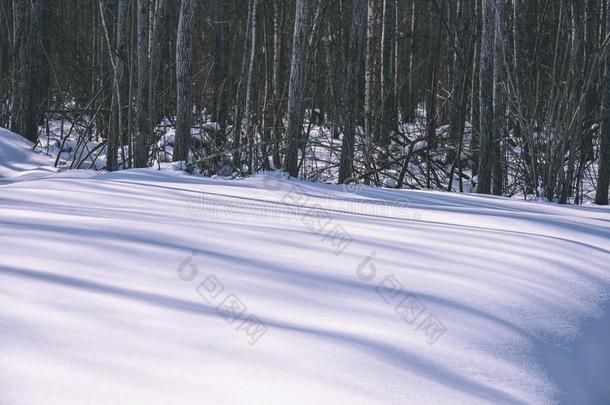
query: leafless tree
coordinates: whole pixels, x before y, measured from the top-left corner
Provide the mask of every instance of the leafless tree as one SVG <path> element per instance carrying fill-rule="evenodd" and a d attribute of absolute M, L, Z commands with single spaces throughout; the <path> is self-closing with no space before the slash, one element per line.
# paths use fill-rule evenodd
<path fill-rule="evenodd" d="M 296 0 L 296 9 L 293 40 L 291 69 L 290 73 L 287 114 L 287 149 L 284 164 L 284 168 L 291 176 L 296 177 L 298 174 L 298 150 L 304 146 L 303 131 L 303 115 L 304 111 L 303 104 L 307 63 L 306 59 L 307 31 L 310 9 L 308 0 Z"/>
<path fill-rule="evenodd" d="M 191 134 L 193 106 L 192 83 L 193 69 L 192 42 L 194 22 L 196 6 L 196 0 L 181 0 L 180 17 L 178 26 L 178 30 L 176 46 L 177 102 L 176 109 L 176 126 L 175 141 L 173 161 L 184 161 L 188 159 Z"/>

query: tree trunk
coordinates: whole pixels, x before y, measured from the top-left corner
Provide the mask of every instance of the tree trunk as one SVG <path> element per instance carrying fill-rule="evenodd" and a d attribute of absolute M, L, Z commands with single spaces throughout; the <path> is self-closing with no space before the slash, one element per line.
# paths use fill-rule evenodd
<path fill-rule="evenodd" d="M 129 31 L 129 0 L 118 0 L 117 17 L 116 47 L 117 57 L 117 76 L 119 89 L 117 94 L 118 108 L 118 112 L 119 144 L 124 145 L 129 144 L 128 135 L 128 120 L 130 100 L 129 99 L 129 73 L 128 69 L 130 57 L 128 53 Z"/>
<path fill-rule="evenodd" d="M 569 81 L 571 85 L 569 90 L 572 94 L 568 96 L 575 97 L 578 93 L 583 83 L 582 69 L 586 69 L 584 61 L 584 52 L 582 40 L 583 36 L 583 30 L 581 22 L 582 5 L 578 2 L 571 2 L 571 29 L 572 37 L 570 58 L 569 63 L 571 75 Z M 559 189 L 559 204 L 567 204 L 570 196 L 573 194 L 573 186 L 577 149 L 581 138 L 583 113 L 581 107 L 575 111 L 573 123 L 568 127 L 566 135 L 568 150 L 568 158 L 567 165 L 563 182 Z M 563 165 L 560 161 L 560 171 L 563 171 Z"/>
<path fill-rule="evenodd" d="M 193 55 L 192 42 L 196 0 L 182 0 L 181 5 L 176 44 L 176 69 L 177 91 L 176 116 L 176 129 L 173 161 L 188 161 L 192 122 L 193 98 L 192 94 L 193 68 Z"/>
<path fill-rule="evenodd" d="M 415 119 L 417 106 L 417 102 L 416 87 L 414 83 L 414 74 L 415 46 L 416 16 L 416 1 L 412 0 L 412 5 L 410 13 L 410 28 L 409 41 L 408 60 L 407 64 L 408 68 L 407 89 L 407 102 L 405 114 L 405 119 L 407 122 L 411 122 Z"/>
<path fill-rule="evenodd" d="M 296 177 L 298 174 L 298 155 L 299 147 L 304 147 L 303 143 L 303 103 L 305 84 L 306 70 L 307 66 L 306 61 L 306 51 L 307 29 L 309 17 L 309 0 L 297 0 L 296 5 L 295 24 L 294 29 L 292 55 L 290 78 L 289 82 L 287 136 L 288 143 L 286 155 L 284 163 L 284 168 L 291 176 Z"/>
<path fill-rule="evenodd" d="M 244 104 L 245 109 L 244 116 L 244 126 L 246 134 L 246 141 L 248 144 L 248 151 L 247 156 L 248 172 L 252 173 L 252 167 L 254 135 L 254 128 L 252 122 L 252 80 L 254 69 L 256 47 L 257 29 L 257 12 L 258 0 L 253 0 L 253 9 L 251 21 L 250 46 L 246 80 L 246 94 Z"/>
<path fill-rule="evenodd" d="M 374 93 L 375 85 L 374 81 L 375 75 L 375 59 L 374 55 L 375 45 L 375 0 L 368 0 L 367 15 L 367 38 L 365 64 L 365 99 L 364 103 L 365 115 L 365 131 L 368 144 L 366 150 L 369 154 L 369 149 L 372 144 L 372 140 L 375 138 L 374 133 L 373 117 L 374 111 Z"/>
<path fill-rule="evenodd" d="M 47 94 L 46 63 L 42 60 L 43 54 L 43 15 L 44 5 L 42 0 L 34 0 L 30 2 L 23 0 L 13 0 L 13 40 L 14 48 L 12 83 L 12 89 L 11 130 L 22 135 L 32 142 L 36 143 L 38 139 L 38 126 L 42 117 L 43 107 Z"/>
<path fill-rule="evenodd" d="M 471 164 L 472 177 L 479 175 L 478 174 L 479 154 L 478 150 L 480 143 L 480 124 L 481 120 L 480 115 L 480 58 L 481 54 L 480 50 L 481 42 L 481 0 L 474 0 L 474 20 L 473 28 L 474 32 L 473 49 L 473 62 L 471 82 L 471 93 L 470 120 L 472 128 L 470 144 Z"/>
<path fill-rule="evenodd" d="M 597 107 L 602 103 L 598 97 L 598 93 L 593 87 L 586 92 L 583 115 L 583 122 L 580 146 L 580 171 L 593 158 L 593 128 L 597 119 Z M 584 38 L 585 62 L 582 68 L 582 74 L 583 80 L 586 80 L 587 70 L 591 62 L 596 56 L 598 52 L 598 45 L 599 41 L 598 34 L 599 25 L 596 16 L 600 11 L 601 7 L 597 5 L 598 0 L 587 0 L 586 2 L 584 22 L 585 26 L 584 33 Z"/>
<path fill-rule="evenodd" d="M 598 181 L 595 200 L 595 203 L 601 205 L 608 205 L 608 193 L 610 185 L 610 59 L 606 57 L 605 64 L 605 72 L 603 81 L 602 122 L 602 127 L 600 137 L 600 156 L 598 166 Z M 606 35 L 610 35 L 610 0 L 606 0 L 606 12 L 605 31 Z"/>
<path fill-rule="evenodd" d="M 227 14 L 227 5 L 225 0 L 217 0 L 215 6 L 215 42 L 214 47 L 215 51 L 214 72 L 214 78 L 216 89 L 214 96 L 215 98 L 215 119 L 220 129 L 216 131 L 214 143 L 215 149 L 214 153 L 220 152 L 225 146 L 228 109 L 227 96 L 227 73 L 229 52 L 228 45 L 228 34 L 229 22 Z"/>
<path fill-rule="evenodd" d="M 345 122 L 344 127 L 339 174 L 339 183 L 344 183 L 352 177 L 353 171 L 353 166 L 356 124 L 357 96 L 360 88 L 359 84 L 362 49 L 362 38 L 364 30 L 366 14 L 366 0 L 354 0 L 353 6 L 352 25 L 350 34 L 349 47 L 344 86 L 344 116 Z"/>
<path fill-rule="evenodd" d="M 437 114 L 436 101 L 437 75 L 440 45 L 441 15 L 442 10 L 441 5 L 442 0 L 430 0 L 430 43 L 429 48 L 428 85 L 426 101 L 426 124 L 427 138 L 426 161 L 426 168 L 427 172 L 426 179 L 426 187 L 431 189 L 431 174 L 432 166 L 431 155 L 435 147 L 436 116 Z"/>
<path fill-rule="evenodd" d="M 127 0 L 118 0 L 116 14 L 116 29 L 114 45 L 112 45 L 109 24 L 106 18 L 105 8 L 101 0 L 99 2 L 102 26 L 105 33 L 109 56 L 113 71 L 113 76 L 110 130 L 107 136 L 107 149 L 106 170 L 111 171 L 117 170 L 119 144 L 126 135 L 126 125 L 124 105 L 128 103 L 126 66 L 127 58 L 126 51 L 127 43 L 126 30 L 127 26 L 126 22 L 128 14 Z"/>
<path fill-rule="evenodd" d="M 278 168 L 281 167 L 280 148 L 282 132 L 282 127 L 281 123 L 283 91 L 284 87 L 281 75 L 282 69 L 282 54 L 283 50 L 282 45 L 283 42 L 281 32 L 282 26 L 281 9 L 283 2 L 282 0 L 273 0 L 273 77 L 272 81 L 273 93 L 274 114 L 273 143 L 273 159 L 274 167 Z"/>
<path fill-rule="evenodd" d="M 235 120 L 233 130 L 233 164 L 236 170 L 240 170 L 241 166 L 241 152 L 240 148 L 241 144 L 242 130 L 245 126 L 248 131 L 247 117 L 249 105 L 250 90 L 253 65 L 253 49 L 255 49 L 255 36 L 257 0 L 250 0 L 248 10 L 247 25 L 242 64 L 242 71 L 239 82 L 236 96 L 235 107 Z"/>
<path fill-rule="evenodd" d="M 101 23 L 105 38 L 109 57 L 112 67 L 113 80 L 112 81 L 112 91 L 111 110 L 109 128 L 107 135 L 107 145 L 106 170 L 111 172 L 117 170 L 118 141 L 120 124 L 120 101 L 118 71 L 118 62 L 117 51 L 111 40 L 109 24 L 107 20 L 108 1 L 98 0 Z M 117 11 L 120 12 L 121 3 L 119 2 Z M 117 38 L 119 34 L 119 28 L 117 22 L 117 34 Z"/>
<path fill-rule="evenodd" d="M 156 0 L 154 12 L 153 26 L 151 30 L 152 34 L 150 54 L 149 91 L 149 112 L 151 128 L 150 127 L 151 134 L 154 129 L 153 126 L 163 118 L 163 112 L 160 105 L 158 105 L 158 95 L 163 81 L 161 73 L 164 60 L 162 56 L 162 51 L 165 43 L 169 41 L 167 30 L 168 8 L 167 6 L 168 0 Z"/>
<path fill-rule="evenodd" d="M 482 0 L 482 10 L 483 20 L 481 37 L 480 76 L 480 134 L 479 163 L 477 193 L 487 194 L 491 194 L 492 172 L 492 164 L 494 144 L 494 129 L 493 120 L 494 112 L 493 108 L 494 70 L 494 48 L 495 26 L 495 13 L 497 0 Z"/>
<path fill-rule="evenodd" d="M 149 126 L 148 108 L 148 71 L 149 59 L 148 55 L 149 37 L 149 6 L 150 0 L 137 0 L 137 77 L 136 100 L 136 127 L 134 145 L 134 167 L 141 168 L 148 166 Z"/>
<path fill-rule="evenodd" d="M 494 77 L 493 92 L 493 108 L 494 112 L 493 125 L 494 131 L 492 174 L 492 193 L 495 195 L 503 195 L 503 189 L 504 172 L 503 167 L 503 148 L 505 125 L 505 107 L 503 83 L 503 36 L 504 4 L 504 0 L 500 0 L 496 2 L 495 23 L 494 46 L 494 52 L 493 73 Z"/>
<path fill-rule="evenodd" d="M 28 72 L 29 72 L 28 47 L 29 42 L 28 27 L 28 10 L 26 6 L 26 2 L 22 0 L 13 0 L 13 35 L 14 51 L 11 95 L 12 93 L 11 110 L 11 131 L 25 135 L 26 122 L 28 113 L 27 108 L 31 84 Z M 35 141 L 32 137 L 28 139 Z"/>
<path fill-rule="evenodd" d="M 381 148 L 381 154 L 382 160 L 386 160 L 389 151 L 392 135 L 397 129 L 397 114 L 395 108 L 394 95 L 394 61 L 393 52 L 394 48 L 393 44 L 394 38 L 395 19 L 394 15 L 395 11 L 394 0 L 383 0 L 383 14 L 382 27 L 381 50 L 381 100 L 382 108 L 381 121 L 381 132 L 379 135 L 379 144 Z"/>
<path fill-rule="evenodd" d="M 448 190 L 451 191 L 452 187 L 454 171 L 456 166 L 460 165 L 463 134 L 464 133 L 467 95 L 467 85 L 468 71 L 471 60 L 472 28 L 472 0 L 462 0 L 460 6 L 460 12 L 458 16 L 456 38 L 456 49 L 455 54 L 456 62 L 456 67 L 453 79 L 453 90 L 451 100 L 451 106 L 449 134 L 449 138 L 450 142 L 447 161 L 452 165 L 449 177 Z"/>
<path fill-rule="evenodd" d="M 49 64 L 44 55 L 44 40 L 46 36 L 45 28 L 48 24 L 46 20 L 45 3 L 41 0 L 31 0 L 31 51 L 30 55 L 32 67 L 31 68 L 31 77 L 32 83 L 30 104 L 29 109 L 30 113 L 30 117 L 27 123 L 25 134 L 28 138 L 36 142 L 38 137 L 38 129 L 42 121 L 46 107 L 48 94 L 49 80 Z"/>
<path fill-rule="evenodd" d="M 522 55 L 521 54 L 522 48 L 520 30 L 519 20 L 521 9 L 521 0 L 513 0 L 513 18 L 512 25 L 513 47 L 513 77 L 514 85 L 517 91 L 517 95 L 521 95 L 521 85 L 520 81 L 521 75 L 520 76 Z"/>

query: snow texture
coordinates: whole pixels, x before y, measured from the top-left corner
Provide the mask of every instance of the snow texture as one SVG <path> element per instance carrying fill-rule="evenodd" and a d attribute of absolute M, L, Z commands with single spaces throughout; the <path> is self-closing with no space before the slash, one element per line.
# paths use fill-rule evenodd
<path fill-rule="evenodd" d="M 101 174 L 89 170 L 51 174 L 49 158 L 31 152 L 31 145 L 5 130 L 0 133 L 0 238 L 0 403 L 14 405 L 67 404 L 454 404 L 458 403 L 531 404 L 602 404 L 610 402 L 610 271 L 610 210 L 597 207 L 573 207 L 453 193 L 375 189 L 353 185 L 346 187 L 290 180 L 277 173 L 264 173 L 244 179 L 197 178 L 167 165 L 162 171 L 140 169 Z"/>
<path fill-rule="evenodd" d="M 34 145 L 30 142 L 21 136 L 0 127 L 0 179 L 4 178 L 21 179 L 31 179 L 45 176 L 56 171 L 53 165 L 54 162 L 52 157 L 33 152 Z"/>

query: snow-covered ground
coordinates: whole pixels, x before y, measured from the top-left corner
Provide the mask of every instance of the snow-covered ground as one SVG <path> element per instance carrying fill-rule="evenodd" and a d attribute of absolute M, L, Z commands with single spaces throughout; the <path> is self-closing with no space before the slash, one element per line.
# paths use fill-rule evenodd
<path fill-rule="evenodd" d="M 30 179 L 42 177 L 46 177 L 49 173 L 53 173 L 57 171 L 54 167 L 54 159 L 50 156 L 33 152 L 34 145 L 24 138 L 3 128 L 0 128 L 0 181 L 8 179 Z"/>
<path fill-rule="evenodd" d="M 0 404 L 22 405 L 59 404 L 386 404 L 429 403 L 610 404 L 610 210 L 594 206 L 573 207 L 453 193 L 387 190 L 355 186 L 343 187 L 290 180 L 272 173 L 234 180 L 196 177 L 174 170 L 132 170 L 103 174 L 92 171 L 51 172 L 46 157 L 30 153 L 20 139 L 3 131 L 0 135 L 0 233 Z"/>

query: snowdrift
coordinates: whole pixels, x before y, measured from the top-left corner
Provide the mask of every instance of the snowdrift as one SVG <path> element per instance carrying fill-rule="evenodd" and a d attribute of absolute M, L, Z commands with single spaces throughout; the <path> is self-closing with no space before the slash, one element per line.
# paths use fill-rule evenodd
<path fill-rule="evenodd" d="M 32 143 L 16 133 L 0 128 L 0 179 L 30 179 L 44 177 L 57 171 L 54 167 L 54 159 L 50 156 L 39 153 L 33 151 L 34 146 Z"/>
<path fill-rule="evenodd" d="M 150 170 L 132 170 L 86 178 L 52 177 L 0 185 L 0 404 L 58 404 L 419 404 L 424 403 L 609 404 L 610 346 L 610 211 L 596 207 L 567 207 L 489 197 L 418 191 L 398 191 L 304 183 L 264 174 L 243 180 L 207 179 Z"/>

